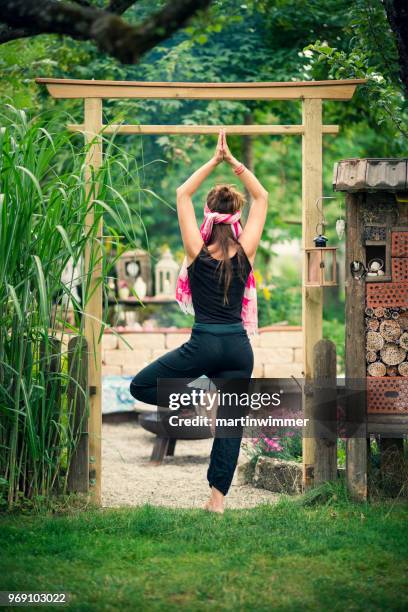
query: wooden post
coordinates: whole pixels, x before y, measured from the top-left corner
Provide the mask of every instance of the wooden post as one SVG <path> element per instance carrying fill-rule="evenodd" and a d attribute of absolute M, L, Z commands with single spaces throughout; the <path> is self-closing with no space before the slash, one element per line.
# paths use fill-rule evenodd
<path fill-rule="evenodd" d="M 346 309 L 345 370 L 347 395 L 346 399 L 347 421 L 358 421 L 366 412 L 366 402 L 365 393 L 360 391 L 362 384 L 366 377 L 366 352 L 364 340 L 365 334 L 364 322 L 365 300 L 365 279 L 356 280 L 351 276 L 350 263 L 355 260 L 365 263 L 365 256 L 362 236 L 361 215 L 359 209 L 363 195 L 346 193 L 346 224 L 347 228 L 346 239 L 345 274 Z M 367 440 L 363 437 L 357 435 L 353 437 L 348 437 L 346 444 L 346 476 L 348 488 L 353 498 L 361 501 L 367 499 Z M 356 393 L 350 394 L 354 388 Z"/>
<path fill-rule="evenodd" d="M 89 464 L 90 490 L 94 503 L 101 504 L 101 432 L 102 428 L 101 399 L 101 343 L 99 339 L 101 330 L 102 310 L 102 249 L 101 245 L 102 227 L 102 218 L 95 237 L 88 239 L 85 252 L 85 275 L 87 275 L 92 261 L 93 270 L 88 288 L 89 297 L 84 307 L 85 321 L 85 336 L 88 348 L 88 367 L 90 398 L 90 410 L 88 427 L 89 435 Z M 102 162 L 102 140 L 100 134 L 102 126 L 102 100 L 98 98 L 86 98 L 84 102 L 84 119 L 85 137 L 88 148 L 86 156 L 86 178 L 88 182 L 87 193 L 91 192 L 91 175 L 98 170 Z M 89 210 L 86 220 L 87 228 L 93 226 L 95 218 L 95 209 L 93 204 Z"/>
<path fill-rule="evenodd" d="M 313 239 L 316 234 L 316 228 L 319 218 L 316 201 L 322 194 L 322 99 L 303 99 L 303 117 L 304 133 L 302 137 L 302 243 L 303 249 L 314 246 Z M 311 382 L 313 375 L 313 348 L 322 336 L 323 295 L 321 287 L 305 287 L 307 259 L 304 251 L 303 256 L 302 312 L 303 344 L 303 369 L 306 386 Z M 314 437 L 304 437 L 303 442 L 303 484 L 305 489 L 309 488 L 314 485 L 315 443 Z M 303 405 L 304 417 L 312 419 L 313 405 L 313 397 L 307 393 L 303 394 Z"/>
<path fill-rule="evenodd" d="M 86 395 L 88 391 L 88 363 L 87 344 L 85 338 L 75 337 L 68 342 L 68 368 L 70 379 L 67 390 L 68 400 L 68 412 L 71 429 L 76 445 L 70 459 L 67 487 L 69 492 L 80 492 L 87 493 L 89 489 L 89 460 L 88 437 L 88 420 Z"/>
<path fill-rule="evenodd" d="M 323 339 L 316 343 L 313 356 L 314 368 L 313 396 L 314 400 L 313 414 L 317 420 L 316 425 L 319 429 L 319 433 L 316 437 L 315 467 L 314 474 L 314 485 L 324 482 L 336 480 L 337 476 L 337 391 L 336 368 L 336 346 L 331 340 Z"/>

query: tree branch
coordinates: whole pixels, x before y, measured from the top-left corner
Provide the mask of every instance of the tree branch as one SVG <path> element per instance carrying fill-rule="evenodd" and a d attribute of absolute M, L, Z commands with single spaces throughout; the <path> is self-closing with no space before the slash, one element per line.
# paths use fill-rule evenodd
<path fill-rule="evenodd" d="M 106 10 L 109 12 L 114 13 L 119 15 L 124 13 L 131 6 L 136 3 L 137 0 L 111 0 Z"/>
<path fill-rule="evenodd" d="M 142 55 L 167 38 L 184 25 L 198 10 L 206 8 L 212 0 L 171 0 L 160 10 L 146 19 L 143 23 L 134 27 L 116 15 L 92 6 L 87 6 L 56 0 L 2 0 L 0 4 L 0 20 L 4 25 L 0 27 L 0 43 L 17 38 L 17 33 L 21 32 L 23 36 L 42 34 L 54 34 L 67 35 L 80 40 L 93 40 L 101 50 L 110 54 L 124 63 L 135 63 Z M 111 5 L 115 4 L 118 11 L 120 6 L 135 4 L 123 0 L 112 0 Z"/>
<path fill-rule="evenodd" d="M 10 41 L 22 38 L 29 37 L 38 33 L 34 31 L 29 28 L 29 27 L 17 29 L 13 29 L 5 23 L 0 23 L 0 45 Z M 89 0 L 72 0 L 77 4 L 81 6 L 92 7 Z"/>
<path fill-rule="evenodd" d="M 89 0 L 73 0 L 76 4 L 87 7 L 91 7 L 93 6 Z"/>
<path fill-rule="evenodd" d="M 0 22 L 0 44 L 1 44 L 17 39 L 28 37 L 32 35 L 31 31 L 25 28 L 21 28 L 15 29 L 10 27 L 6 24 Z"/>

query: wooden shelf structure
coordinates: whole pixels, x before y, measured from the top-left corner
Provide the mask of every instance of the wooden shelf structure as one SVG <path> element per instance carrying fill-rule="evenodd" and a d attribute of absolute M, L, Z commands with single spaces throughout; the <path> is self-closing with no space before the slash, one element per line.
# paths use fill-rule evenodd
<path fill-rule="evenodd" d="M 323 125 L 322 118 L 323 100 L 333 100 L 346 101 L 351 99 L 358 85 L 366 83 L 364 79 L 314 81 L 222 83 L 136 82 L 37 78 L 36 83 L 46 86 L 51 96 L 60 99 L 69 98 L 84 99 L 84 121 L 79 125 L 68 125 L 69 130 L 82 132 L 89 147 L 86 160 L 87 176 L 90 180 L 92 169 L 97 170 L 101 165 L 104 134 L 216 134 L 220 126 L 176 126 L 104 125 L 102 115 L 103 99 L 175 99 L 240 100 L 285 100 L 302 103 L 302 121 L 301 125 L 251 126 L 223 126 L 227 133 L 254 135 L 263 134 L 278 135 L 293 134 L 302 136 L 302 248 L 312 247 L 315 229 L 319 219 L 315 201 L 322 196 L 322 138 L 324 134 L 336 134 L 339 126 Z M 101 502 L 101 346 L 99 341 L 102 316 L 102 288 L 99 281 L 102 270 L 96 268 L 93 273 L 94 291 L 86 307 L 85 335 L 90 349 L 89 370 L 89 383 L 96 391 L 90 398 L 89 437 L 89 455 L 95 477 L 91 490 L 95 504 Z M 313 376 L 313 347 L 322 336 L 322 318 L 323 296 L 321 287 L 305 287 L 303 282 L 302 293 L 302 324 L 304 337 L 303 348 L 304 375 L 306 380 Z M 316 443 L 313 438 L 304 439 L 304 487 L 313 486 Z M 97 262 L 101 259 L 100 246 L 94 244 L 89 246 L 85 264 L 89 264 L 91 252 Z M 310 417 L 312 406 L 306 395 L 304 401 L 305 416 Z M 91 207 L 88 220 L 91 225 L 95 213 Z M 307 276 L 303 264 L 303 279 Z"/>

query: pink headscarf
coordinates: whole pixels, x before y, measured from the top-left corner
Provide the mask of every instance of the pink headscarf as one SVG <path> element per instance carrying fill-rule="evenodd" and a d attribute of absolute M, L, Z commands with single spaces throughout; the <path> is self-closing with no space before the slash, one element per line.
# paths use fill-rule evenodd
<path fill-rule="evenodd" d="M 249 335 L 254 335 L 257 331 L 257 295 L 253 270 L 252 267 L 247 279 L 244 294 L 241 313 L 243 324 Z M 225 214 L 210 210 L 206 204 L 204 211 L 204 219 L 199 231 L 205 243 L 209 242 L 214 224 L 224 223 L 230 224 L 235 238 L 238 239 L 242 231 L 242 227 L 239 221 L 241 215 L 240 211 L 235 213 Z M 187 258 L 185 258 L 180 271 L 176 287 L 176 299 L 180 307 L 184 313 L 194 314 L 191 291 L 189 283 L 187 265 Z"/>

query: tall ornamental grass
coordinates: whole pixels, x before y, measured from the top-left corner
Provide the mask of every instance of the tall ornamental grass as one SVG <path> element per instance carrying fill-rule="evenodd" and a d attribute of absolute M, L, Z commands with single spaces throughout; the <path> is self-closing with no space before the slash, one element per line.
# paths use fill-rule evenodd
<path fill-rule="evenodd" d="M 63 129 L 68 120 L 65 115 L 49 120 L 45 117 L 30 119 L 21 111 L 8 106 L 0 114 L 0 505 L 12 508 L 24 498 L 35 500 L 49 497 L 52 492 L 65 492 L 70 459 L 77 443 L 67 411 L 66 387 L 72 380 L 67 364 L 66 352 L 57 350 L 55 341 L 68 333 L 83 336 L 85 319 L 83 308 L 90 295 L 90 274 L 85 275 L 83 262 L 86 243 L 95 244 L 97 228 L 103 214 L 113 222 L 115 232 L 104 224 L 104 235 L 123 235 L 128 244 L 135 245 L 135 236 L 132 230 L 138 213 L 131 210 L 120 192 L 121 180 L 125 194 L 131 182 L 137 190 L 137 171 L 130 171 L 132 161 L 112 142 L 105 142 L 103 168 L 91 178 L 89 194 L 86 190 L 84 166 L 86 150 L 81 137 L 71 135 Z M 77 299 L 72 286 L 62 282 L 61 275 L 70 257 L 80 268 L 82 300 Z M 98 281 L 104 285 L 109 269 L 103 241 L 102 276 Z M 75 325 L 68 324 L 66 315 L 69 299 L 75 307 Z M 91 228 L 85 224 L 86 212 L 94 206 L 95 221 Z M 90 264 L 91 269 L 99 263 L 94 256 Z M 87 396 L 86 390 L 78 388 L 76 392 Z"/>

